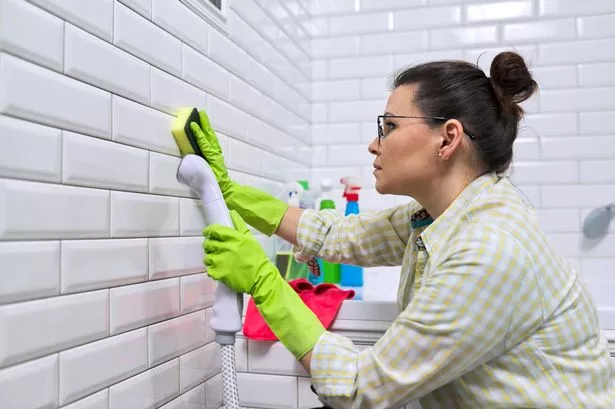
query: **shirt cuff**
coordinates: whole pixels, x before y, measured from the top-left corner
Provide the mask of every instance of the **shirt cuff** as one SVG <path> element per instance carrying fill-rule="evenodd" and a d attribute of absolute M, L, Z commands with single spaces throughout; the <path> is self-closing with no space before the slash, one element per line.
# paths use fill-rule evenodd
<path fill-rule="evenodd" d="M 326 331 L 319 339 L 313 349 L 310 365 L 312 384 L 319 396 L 326 397 L 353 397 L 358 369 L 358 357 L 359 351 L 348 338 Z"/>
<path fill-rule="evenodd" d="M 294 249 L 294 256 L 297 261 L 304 263 L 310 260 L 316 256 L 320 250 L 326 238 L 327 234 L 326 222 L 322 219 L 326 210 L 319 212 L 315 210 L 307 209 L 301 213 L 297 230 L 297 245 Z"/>

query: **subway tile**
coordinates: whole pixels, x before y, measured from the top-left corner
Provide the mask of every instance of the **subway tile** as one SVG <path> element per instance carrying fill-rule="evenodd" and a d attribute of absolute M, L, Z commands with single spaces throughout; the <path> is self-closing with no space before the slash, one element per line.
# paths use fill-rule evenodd
<path fill-rule="evenodd" d="M 538 140 L 534 138 L 520 138 L 515 141 L 513 146 L 514 154 L 513 156 L 515 161 L 536 161 L 540 159 L 540 144 Z"/>
<path fill-rule="evenodd" d="M 113 35 L 113 14 L 114 4 L 113 0 L 102 0 L 95 3 L 91 4 L 78 0 L 68 0 L 59 2 L 54 0 L 31 0 L 31 2 L 38 5 L 65 20 L 111 43 Z"/>
<path fill-rule="evenodd" d="M 338 0 L 334 2 L 326 0 L 313 0 L 309 2 L 309 11 L 312 16 L 327 15 L 343 13 L 352 12 L 355 10 L 355 0 Z"/>
<path fill-rule="evenodd" d="M 520 162 L 513 165 L 510 178 L 514 183 L 523 184 L 534 184 L 579 183 L 579 171 L 577 162 L 573 161 L 562 162 Z"/>
<path fill-rule="evenodd" d="M 181 159 L 176 157 L 152 152 L 149 155 L 149 192 L 159 194 L 175 196 L 192 197 L 196 197 L 188 187 L 180 183 L 177 179 L 177 172 Z"/>
<path fill-rule="evenodd" d="M 390 23 L 389 13 L 370 13 L 368 14 L 364 14 L 340 16 L 335 16 L 329 17 L 329 35 L 332 36 L 341 35 L 364 34 L 391 30 Z"/>
<path fill-rule="evenodd" d="M 148 329 L 148 359 L 150 367 L 154 366 L 199 347 L 205 344 L 206 317 L 204 309 L 196 312 L 150 326 Z"/>
<path fill-rule="evenodd" d="M 109 231 L 109 192 L 101 190 L 13 180 L 0 180 L 0 190 L 4 199 L 0 202 L 0 214 L 5 214 L 5 221 L 0 227 L 0 238 L 5 240 L 79 238 L 93 238 L 108 237 Z"/>
<path fill-rule="evenodd" d="M 67 406 L 61 407 L 64 409 L 109 409 L 109 402 L 108 389 L 105 389 L 97 393 L 91 395 Z"/>
<path fill-rule="evenodd" d="M 394 54 L 399 53 L 406 53 L 414 51 L 426 50 L 428 46 L 428 35 L 427 31 L 411 31 L 413 32 L 375 34 L 362 36 L 360 40 L 360 51 L 362 55 Z"/>
<path fill-rule="evenodd" d="M 149 72 L 150 68 L 148 64 L 108 43 L 74 26 L 67 24 L 65 30 L 64 72 L 70 76 L 112 92 L 143 103 L 149 103 Z M 117 75 L 118 71 L 123 75 Z"/>
<path fill-rule="evenodd" d="M 201 236 L 203 230 L 206 226 L 206 221 L 205 216 L 201 202 L 199 200 L 187 199 L 182 198 L 180 201 L 180 235 L 185 236 Z"/>
<path fill-rule="evenodd" d="M 337 57 L 355 57 L 359 55 L 360 40 L 360 36 L 344 36 L 346 37 L 320 38 L 315 38 L 310 41 L 311 54 L 312 58 L 319 59 Z"/>
<path fill-rule="evenodd" d="M 461 23 L 461 7 L 431 7 L 394 12 L 395 30 L 400 31 L 421 29 L 437 27 L 448 27 L 453 25 L 457 25 Z"/>
<path fill-rule="evenodd" d="M 583 87 L 610 86 L 615 86 L 615 63 L 602 63 L 600 64 L 582 64 L 578 66 L 579 70 L 579 85 Z"/>
<path fill-rule="evenodd" d="M 0 394 L 3 406 L 7 408 L 54 408 L 58 407 L 58 358 L 55 354 L 50 356 L 5 369 L 0 369 Z"/>
<path fill-rule="evenodd" d="M 594 160 L 590 161 L 580 161 L 580 169 L 581 183 L 595 184 L 608 183 L 615 183 L 615 160 Z"/>
<path fill-rule="evenodd" d="M 530 68 L 531 73 L 536 82 L 538 83 L 539 89 L 573 88 L 577 86 L 577 74 L 575 66 L 570 65 L 568 66 L 540 67 Z"/>
<path fill-rule="evenodd" d="M 611 257 L 607 258 L 595 258 L 585 257 L 581 260 L 583 272 L 583 276 L 596 302 L 600 306 L 612 305 L 612 289 L 615 284 L 615 276 L 612 271 L 615 271 L 615 258 Z"/>
<path fill-rule="evenodd" d="M 615 15 L 603 15 L 601 16 L 582 17 L 577 20 L 578 32 L 578 37 L 581 39 L 588 39 L 610 37 L 610 38 L 615 37 Z"/>
<path fill-rule="evenodd" d="M 542 206 L 541 189 L 541 185 L 516 185 L 522 195 L 527 200 L 536 208 L 540 207 Z"/>
<path fill-rule="evenodd" d="M 361 99 L 367 100 L 372 99 L 377 99 L 382 100 L 387 99 L 390 93 L 390 80 L 386 78 L 370 78 L 366 79 L 362 79 L 360 88 L 361 90 L 360 95 Z"/>
<path fill-rule="evenodd" d="M 262 151 L 250 145 L 232 138 L 229 138 L 228 161 L 228 167 L 237 170 L 259 175 L 262 174 L 263 162 Z"/>
<path fill-rule="evenodd" d="M 327 109 L 327 104 L 325 103 L 312 103 L 312 115 L 311 119 L 314 124 L 318 124 L 320 123 L 327 122 L 328 119 L 327 114 L 328 116 Z"/>
<path fill-rule="evenodd" d="M 311 80 L 324 80 L 328 79 L 329 67 L 329 60 L 319 60 L 315 59 L 312 61 Z"/>
<path fill-rule="evenodd" d="M 297 378 L 294 376 L 279 376 L 249 373 L 238 373 L 237 377 L 239 388 L 242 392 L 240 399 L 240 404 L 250 407 L 266 407 L 272 409 L 292 409 L 296 407 L 297 403 Z"/>
<path fill-rule="evenodd" d="M 227 15 L 227 25 L 229 38 L 234 41 L 244 50 L 260 61 L 265 56 L 259 52 L 265 41 L 266 41 L 253 26 L 261 30 L 264 25 L 262 24 L 253 24 L 252 26 L 246 21 L 250 21 L 236 13 L 236 10 L 231 8 Z M 245 12 L 241 11 L 243 16 L 250 13 L 247 9 Z M 248 7 L 255 7 L 254 4 Z"/>
<path fill-rule="evenodd" d="M 148 280 L 148 254 L 147 239 L 121 239 L 117 240 L 105 239 L 103 240 L 66 240 L 61 242 L 61 293 L 68 293 L 119 286 Z"/>
<path fill-rule="evenodd" d="M 186 106 L 202 107 L 206 106 L 208 99 L 207 93 L 192 85 L 154 67 L 151 67 L 151 106 L 164 112 L 171 115 L 176 115 L 178 110 Z"/>
<path fill-rule="evenodd" d="M 229 79 L 230 75 L 228 71 L 210 59 L 183 43 L 182 48 L 182 75 L 183 79 L 197 87 L 224 99 L 228 99 L 229 85 Z"/>
<path fill-rule="evenodd" d="M 347 102 L 337 102 L 329 104 L 329 117 L 337 121 L 343 122 L 346 121 L 365 121 L 373 119 L 375 124 L 377 116 L 381 114 L 386 105 L 386 101 L 351 101 Z"/>
<path fill-rule="evenodd" d="M 605 62 L 609 62 L 615 59 L 615 39 L 599 39 L 597 40 L 579 40 L 572 42 L 551 43 L 539 44 L 539 64 L 544 65 L 552 65 L 574 63 Z"/>
<path fill-rule="evenodd" d="M 574 39 L 576 35 L 576 24 L 574 19 L 566 19 L 564 20 L 540 21 L 536 22 L 518 23 L 504 25 L 503 30 L 503 37 L 504 41 L 509 43 L 530 42 L 564 41 Z"/>
<path fill-rule="evenodd" d="M 233 42 L 215 30 L 211 30 L 209 36 L 209 55 L 212 59 L 238 76 L 243 77 L 247 76 L 249 65 L 249 59 L 246 52 Z"/>
<path fill-rule="evenodd" d="M 408 8 L 421 6 L 425 5 L 425 0 L 360 0 L 360 11 L 376 11 L 385 10 L 404 9 Z"/>
<path fill-rule="evenodd" d="M 152 0 L 152 22 L 169 32 L 204 54 L 208 54 L 208 42 L 210 31 L 210 27 L 208 23 L 197 14 L 193 12 L 181 2 L 177 2 L 164 0 Z"/>
<path fill-rule="evenodd" d="M 182 59 L 182 45 L 181 41 L 170 34 L 136 13 L 124 5 L 117 3 L 115 8 L 114 17 L 114 44 L 124 50 L 150 63 L 167 72 L 177 75 L 181 75 Z"/>
<path fill-rule="evenodd" d="M 208 380 L 205 384 L 206 392 L 206 402 L 205 409 L 219 409 L 223 404 L 223 398 L 222 379 L 221 374 L 219 374 Z"/>
<path fill-rule="evenodd" d="M 178 315 L 180 310 L 179 291 L 179 278 L 169 279 L 131 285 L 110 289 L 110 330 L 112 335 L 116 334 L 174 317 Z"/>
<path fill-rule="evenodd" d="M 149 238 L 149 269 L 150 279 L 156 279 L 201 273 L 204 271 L 203 259 L 204 255 L 202 247 L 203 241 L 203 237 L 175 237 L 171 238 Z"/>
<path fill-rule="evenodd" d="M 112 140 L 125 144 L 175 156 L 179 156 L 179 151 L 173 138 L 169 134 L 169 130 L 175 118 L 172 116 L 159 111 L 118 96 L 114 94 L 113 99 L 113 121 Z"/>
<path fill-rule="evenodd" d="M 363 145 L 336 145 L 328 147 L 328 166 L 367 166 L 371 168 L 374 156 L 368 152 L 367 146 Z"/>
<path fill-rule="evenodd" d="M 56 241 L 47 241 L 22 242 L 8 242 L 0 243 L 0 263 L 3 267 L 0 273 L 0 304 L 53 296 L 59 294 L 60 282 L 60 244 Z"/>
<path fill-rule="evenodd" d="M 603 134 L 615 132 L 615 122 L 612 120 L 615 114 L 615 111 L 608 111 L 604 112 L 582 112 L 579 114 L 580 120 L 580 130 L 581 134 Z"/>
<path fill-rule="evenodd" d="M 394 58 L 393 68 L 398 69 L 409 66 L 431 61 L 445 59 L 463 59 L 463 52 L 460 50 L 450 50 L 448 51 L 432 51 L 415 53 L 395 55 Z M 390 75 L 390 72 L 384 75 Z"/>
<path fill-rule="evenodd" d="M 430 44 L 432 48 L 444 48 L 469 47 L 479 45 L 495 44 L 498 40 L 497 26 L 478 26 L 474 27 L 451 28 L 430 30 Z"/>
<path fill-rule="evenodd" d="M 262 112 L 261 102 L 265 96 L 257 89 L 250 84 L 235 76 L 231 76 L 229 84 L 229 102 L 235 106 L 256 116 L 262 116 L 261 110 Z"/>
<path fill-rule="evenodd" d="M 565 15 L 568 16 L 573 16 L 589 14 L 596 14 L 607 13 L 615 11 L 615 3 L 611 0 L 594 0 L 587 2 L 580 2 L 576 0 L 539 0 L 539 13 L 540 17 L 549 17 Z"/>
<path fill-rule="evenodd" d="M 205 408 L 206 402 L 206 393 L 205 384 L 201 384 L 184 393 L 164 406 L 160 407 L 160 409 L 201 409 Z"/>
<path fill-rule="evenodd" d="M 543 149 L 541 155 L 543 159 L 609 159 L 615 157 L 615 136 L 589 136 L 575 137 L 569 136 L 567 137 L 549 137 L 542 140 Z"/>
<path fill-rule="evenodd" d="M 533 5 L 531 1 L 507 1 L 509 2 L 480 4 L 474 4 L 465 6 L 466 22 L 474 23 L 495 20 L 499 21 L 513 19 L 528 18 L 533 16 Z"/>
<path fill-rule="evenodd" d="M 2 148 L 0 152 L 0 176 L 51 182 L 61 182 L 61 156 L 62 144 L 61 133 L 59 129 L 47 127 L 30 122 L 4 116 L 0 116 L 0 144 Z"/>
<path fill-rule="evenodd" d="M 114 385 L 109 388 L 109 409 L 144 408 L 152 408 L 161 406 L 178 396 L 179 392 L 179 360 L 175 359 Z"/>
<path fill-rule="evenodd" d="M 586 239 L 579 234 L 565 233 L 552 233 L 547 235 L 558 250 L 559 249 L 567 257 L 599 258 L 606 257 L 612 257 L 612 250 L 615 245 L 615 235 L 608 235 L 599 241 L 597 241 Z"/>
<path fill-rule="evenodd" d="M 64 34 L 64 22 L 51 14 L 27 2 L 16 0 L 4 0 L 0 5 L 0 49 L 9 52 L 46 67 L 61 72 L 63 64 Z"/>
<path fill-rule="evenodd" d="M 242 372 L 248 372 L 248 339 L 239 337 L 236 339 L 235 350 L 235 360 L 237 371 Z M 244 300 L 244 305 L 248 304 Z"/>
<path fill-rule="evenodd" d="M 205 343 L 207 344 L 215 341 L 215 333 L 211 327 L 210 328 L 210 324 L 213 318 L 213 308 L 206 308 L 208 309 L 204 310 L 205 314 Z"/>
<path fill-rule="evenodd" d="M 111 95 L 107 92 L 52 71 L 3 53 L 0 57 L 0 87 L 2 91 L 0 98 L 0 112 L 49 125 L 105 138 L 109 138 L 111 125 Z M 29 92 L 22 92 L 27 88 Z M 59 94 L 62 98 L 58 99 Z"/>
<path fill-rule="evenodd" d="M 246 113 L 222 100 L 210 95 L 207 107 L 207 111 L 212 125 L 217 132 L 221 132 L 240 139 L 245 139 L 247 134 L 247 127 L 248 117 Z"/>
<path fill-rule="evenodd" d="M 148 184 L 148 151 L 80 134 L 64 131 L 62 147 L 62 183 L 67 184 L 103 188 L 125 190 L 146 192 Z"/>
<path fill-rule="evenodd" d="M 179 198 L 145 194 L 112 191 L 110 201 L 110 231 L 112 237 L 137 237 L 154 236 L 177 235 L 179 231 Z"/>
<path fill-rule="evenodd" d="M 220 372 L 221 368 L 220 353 L 220 346 L 216 343 L 210 343 L 183 355 L 179 358 L 180 364 L 180 394 L 198 385 L 203 383 Z"/>
<path fill-rule="evenodd" d="M 338 101 L 351 100 L 355 100 L 359 99 L 360 87 L 360 82 L 357 80 L 342 80 L 338 81 L 316 82 L 312 82 L 312 91 L 313 95 L 312 100 L 315 102 Z"/>
<path fill-rule="evenodd" d="M 311 149 L 311 154 L 312 158 L 310 166 L 313 167 L 323 167 L 327 166 L 328 161 L 327 154 L 328 150 L 327 146 L 313 146 Z"/>
<path fill-rule="evenodd" d="M 342 124 L 332 124 L 312 125 L 312 140 L 315 145 L 351 144 L 358 143 L 361 139 L 361 130 L 358 124 L 352 123 L 346 123 Z M 375 119 L 374 121 L 374 127 L 375 125 Z"/>
<path fill-rule="evenodd" d="M 215 293 L 217 286 L 216 282 L 204 274 L 196 274 L 194 275 L 186 276 L 180 278 L 180 287 L 181 313 L 183 314 L 208 307 L 212 307 L 215 297 Z"/>
<path fill-rule="evenodd" d="M 577 115 L 573 113 L 541 114 L 534 114 L 526 115 L 519 125 L 519 134 L 522 136 L 530 136 L 534 137 L 553 136 L 576 135 L 578 126 Z"/>
<path fill-rule="evenodd" d="M 310 180 L 314 180 L 331 179 L 335 181 L 347 176 L 352 176 L 356 177 L 360 179 L 362 175 L 361 171 L 361 167 L 330 167 L 326 168 L 311 168 L 311 176 Z"/>
<path fill-rule="evenodd" d="M 608 88 L 589 88 L 551 91 L 543 91 L 540 95 L 540 102 L 541 110 L 545 112 L 562 111 L 586 111 L 612 109 L 615 105 L 615 86 Z"/>
<path fill-rule="evenodd" d="M 7 305 L 0 307 L 0 325 L 4 332 L 12 335 L 5 340 L 3 347 L 0 351 L 0 367 L 39 357 L 102 338 L 109 334 L 108 306 L 109 306 L 108 290 L 97 291 Z"/>
<path fill-rule="evenodd" d="M 132 332 L 112 337 L 59 353 L 60 406 L 70 403 L 132 376 L 147 369 L 147 329 L 143 328 Z"/>
<path fill-rule="evenodd" d="M 152 15 L 152 0 L 117 0 L 121 3 L 135 11 L 143 16 L 148 19 L 151 19 Z"/>
<path fill-rule="evenodd" d="M 279 375 L 298 376 L 307 376 L 308 374 L 294 356 L 279 342 L 265 342 L 248 340 L 248 366 L 251 373 Z"/>
<path fill-rule="evenodd" d="M 615 196 L 615 185 L 603 184 L 588 184 L 584 185 L 546 185 L 541 187 L 542 193 L 542 207 L 549 208 L 562 208 L 597 207 L 611 202 Z"/>
<path fill-rule="evenodd" d="M 301 377 L 297 378 L 298 386 L 298 409 L 310 409 L 322 406 L 322 402 L 318 399 L 318 395 L 311 390 L 311 378 Z"/>
<path fill-rule="evenodd" d="M 348 58 L 344 59 L 329 59 L 329 79 L 335 79 L 373 77 L 379 77 L 390 74 L 393 69 L 393 64 L 392 57 L 380 56 L 373 57 Z"/>
<path fill-rule="evenodd" d="M 537 212 L 541 226 L 547 233 L 578 233 L 580 226 L 580 212 L 576 209 L 537 209 Z"/>

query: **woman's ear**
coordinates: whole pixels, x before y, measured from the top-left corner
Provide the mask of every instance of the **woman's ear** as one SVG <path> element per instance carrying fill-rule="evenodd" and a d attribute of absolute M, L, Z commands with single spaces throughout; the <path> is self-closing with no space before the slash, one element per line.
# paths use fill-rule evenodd
<path fill-rule="evenodd" d="M 444 160 L 448 160 L 454 153 L 461 144 L 463 139 L 463 127 L 459 121 L 455 119 L 447 120 L 442 129 L 442 142 L 437 155 Z"/>

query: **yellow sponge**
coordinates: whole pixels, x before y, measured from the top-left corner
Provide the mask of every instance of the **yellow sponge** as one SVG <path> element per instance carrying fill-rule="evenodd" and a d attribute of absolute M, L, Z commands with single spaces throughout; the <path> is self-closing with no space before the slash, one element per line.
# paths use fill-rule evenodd
<path fill-rule="evenodd" d="M 173 122 L 171 132 L 180 151 L 182 157 L 192 153 L 200 156 L 203 156 L 197 143 L 193 133 L 190 127 L 190 123 L 193 122 L 200 123 L 198 111 L 196 108 L 182 108 L 177 115 L 175 121 Z"/>

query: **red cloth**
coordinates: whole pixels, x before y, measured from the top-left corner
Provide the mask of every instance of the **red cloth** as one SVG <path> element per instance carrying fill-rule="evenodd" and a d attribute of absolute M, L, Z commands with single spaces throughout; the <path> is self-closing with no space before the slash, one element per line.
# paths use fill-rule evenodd
<path fill-rule="evenodd" d="M 326 283 L 320 284 L 315 287 L 307 280 L 303 278 L 289 281 L 289 284 L 295 291 L 306 305 L 312 310 L 319 319 L 325 328 L 328 329 L 334 320 L 344 300 L 353 298 L 356 293 L 352 290 L 342 290 L 334 284 Z M 278 339 L 271 330 L 256 307 L 254 300 L 250 297 L 246 313 L 246 317 L 243 326 L 243 333 L 247 338 L 255 340 L 273 341 Z"/>

